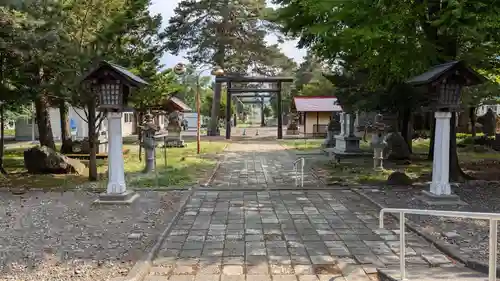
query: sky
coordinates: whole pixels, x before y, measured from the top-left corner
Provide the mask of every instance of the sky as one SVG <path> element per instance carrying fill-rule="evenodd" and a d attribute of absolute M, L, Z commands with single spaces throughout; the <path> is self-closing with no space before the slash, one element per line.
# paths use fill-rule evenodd
<path fill-rule="evenodd" d="M 170 17 L 174 14 L 174 9 L 181 0 L 152 0 L 152 4 L 149 10 L 154 14 L 161 14 L 163 19 L 163 25 L 166 26 Z M 306 53 L 306 50 L 296 48 L 297 41 L 296 40 L 292 41 L 287 41 L 280 46 L 284 54 L 296 61 L 298 63 L 302 62 L 304 57 Z M 176 64 L 180 62 L 187 63 L 187 60 L 183 58 L 183 54 L 177 56 L 167 53 L 162 57 L 161 63 L 167 67 L 172 67 Z M 272 36 L 268 36 L 267 41 L 271 44 L 277 43 L 276 37 Z"/>

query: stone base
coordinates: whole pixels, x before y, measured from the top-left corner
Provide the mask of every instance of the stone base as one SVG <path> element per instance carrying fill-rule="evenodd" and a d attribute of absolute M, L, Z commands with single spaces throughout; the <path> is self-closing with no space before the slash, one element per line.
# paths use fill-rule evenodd
<path fill-rule="evenodd" d="M 133 203 L 139 196 L 139 194 L 138 194 L 133 191 L 127 191 L 121 194 L 113 194 L 103 193 L 99 194 L 99 198 L 93 202 L 93 204 L 106 205 L 128 205 Z"/>
<path fill-rule="evenodd" d="M 286 135 L 299 135 L 300 133 L 300 131 L 298 130 L 291 130 L 287 129 L 286 131 Z"/>
<path fill-rule="evenodd" d="M 336 146 L 336 142 L 335 139 L 331 139 L 329 140 L 325 140 L 325 142 L 320 146 L 324 149 L 330 148 L 334 148 Z"/>
<path fill-rule="evenodd" d="M 430 192 L 431 191 L 424 190 L 420 196 L 416 196 L 417 199 L 430 206 L 445 205 L 469 205 L 461 200 L 460 200 L 459 196 L 455 195 L 456 194 L 446 195 L 437 195 Z"/>
<path fill-rule="evenodd" d="M 337 154 L 363 154 L 363 152 L 360 148 L 360 142 L 361 138 L 353 136 L 344 136 L 338 135 L 334 137 L 335 144 L 334 153 Z"/>
<path fill-rule="evenodd" d="M 176 147 L 179 148 L 183 148 L 187 146 L 184 141 L 185 140 L 167 140 L 165 144 L 165 147 L 170 148 Z"/>

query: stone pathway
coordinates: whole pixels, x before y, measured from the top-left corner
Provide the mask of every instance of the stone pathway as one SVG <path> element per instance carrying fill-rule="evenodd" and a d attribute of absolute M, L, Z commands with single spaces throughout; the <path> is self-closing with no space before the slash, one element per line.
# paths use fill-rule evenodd
<path fill-rule="evenodd" d="M 247 142 L 233 143 L 228 147 L 224 161 L 219 168 L 211 185 L 212 188 L 239 189 L 248 189 L 257 188 L 262 189 L 271 188 L 294 188 L 295 184 L 295 175 L 293 171 L 293 162 L 294 160 L 284 147 L 277 143 L 261 140 L 253 140 Z M 304 177 L 304 186 L 318 188 L 321 184 L 311 173 L 306 171 Z"/>
<path fill-rule="evenodd" d="M 212 191 L 196 191 L 191 198 L 161 249 L 146 280 L 151 281 L 167 280 L 172 281 L 212 280 L 223 281 L 265 280 L 294 281 L 370 281 L 377 280 L 376 267 L 399 266 L 399 241 L 398 231 L 378 229 L 378 208 L 351 190 L 324 191 L 320 190 L 299 191 L 289 190 L 240 191 L 219 189 Z M 285 178 L 285 174 L 290 167 L 291 157 L 276 144 L 255 145 L 243 144 L 232 144 L 226 162 L 220 166 L 224 170 L 216 181 L 233 187 L 232 181 L 238 182 L 240 189 L 247 183 L 267 185 Z M 415 234 L 407 233 L 407 258 L 408 267 L 417 266 L 453 266 L 453 262 Z M 397 223 L 390 218 L 386 218 L 386 229 L 398 229 Z"/>
<path fill-rule="evenodd" d="M 166 280 L 178 281 L 183 280 L 222 280 L 280 280 L 287 281 L 296 280 L 331 280 L 334 276 L 336 281 L 363 281 L 376 280 L 375 267 L 397 266 L 399 262 L 399 244 L 397 231 L 378 230 L 377 210 L 368 202 L 352 191 L 345 190 L 336 192 L 318 191 L 261 191 L 199 191 L 194 194 L 160 251 L 147 281 Z M 423 265 L 429 266 L 450 265 L 450 260 L 413 233 L 407 233 L 407 258 L 408 266 Z M 389 228 L 397 228 L 396 224 L 387 219 Z"/>

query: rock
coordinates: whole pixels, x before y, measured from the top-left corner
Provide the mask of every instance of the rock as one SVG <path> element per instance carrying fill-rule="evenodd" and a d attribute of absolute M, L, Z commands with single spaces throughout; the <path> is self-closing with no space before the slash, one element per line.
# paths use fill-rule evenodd
<path fill-rule="evenodd" d="M 477 122 L 481 124 L 483 133 L 488 136 L 494 136 L 495 134 L 496 128 L 496 124 L 497 120 L 496 119 L 496 115 L 491 108 L 483 115 L 477 118 Z"/>
<path fill-rule="evenodd" d="M 128 235 L 128 239 L 134 240 L 138 240 L 142 238 L 142 233 L 132 233 Z"/>
<path fill-rule="evenodd" d="M 449 239 L 453 239 L 461 236 L 457 233 L 458 232 L 452 231 L 450 232 L 443 232 L 442 235 L 447 238 Z"/>
<path fill-rule="evenodd" d="M 88 138 L 84 138 L 84 139 L 80 141 L 78 140 L 73 141 L 72 149 L 72 153 L 84 154 L 88 154 L 90 153 L 90 149 L 89 142 Z"/>
<path fill-rule="evenodd" d="M 82 175 L 86 175 L 87 171 L 86 166 L 78 160 L 69 158 L 45 146 L 37 146 L 24 151 L 24 160 L 25 166 L 29 173 L 36 174 L 65 174 L 74 173 Z"/>
<path fill-rule="evenodd" d="M 387 146 L 386 151 L 387 159 L 392 160 L 408 160 L 410 157 L 410 151 L 408 145 L 400 133 L 396 132 L 392 132 L 387 135 L 386 140 Z"/>
<path fill-rule="evenodd" d="M 389 175 L 389 176 L 386 182 L 387 185 L 397 185 L 399 186 L 412 185 L 413 183 L 412 179 L 408 177 L 405 173 L 396 171 Z"/>

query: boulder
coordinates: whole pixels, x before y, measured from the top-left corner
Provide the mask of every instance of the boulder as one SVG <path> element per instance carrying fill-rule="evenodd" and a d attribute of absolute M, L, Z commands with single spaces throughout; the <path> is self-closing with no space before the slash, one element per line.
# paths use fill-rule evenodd
<path fill-rule="evenodd" d="M 412 179 L 408 177 L 405 173 L 396 171 L 390 174 L 387 179 L 386 184 L 389 185 L 403 186 L 412 185 L 413 183 Z"/>
<path fill-rule="evenodd" d="M 383 154 L 387 155 L 387 159 L 394 161 L 402 160 L 406 160 L 410 159 L 411 154 L 408 145 L 400 133 L 396 132 L 392 132 L 387 135 L 386 140 L 387 146 Z"/>
<path fill-rule="evenodd" d="M 497 121 L 496 119 L 496 115 L 491 108 L 483 115 L 477 118 L 477 122 L 482 125 L 482 130 L 485 135 L 490 136 L 494 136 L 496 131 L 496 125 Z"/>
<path fill-rule="evenodd" d="M 24 152 L 24 160 L 25 166 L 29 173 L 36 174 L 67 174 L 74 173 L 82 175 L 86 175 L 87 171 L 86 166 L 78 160 L 69 158 L 45 146 L 36 146 L 25 151 Z"/>

